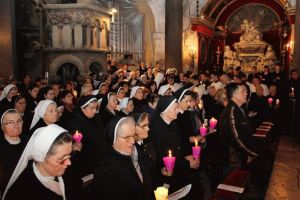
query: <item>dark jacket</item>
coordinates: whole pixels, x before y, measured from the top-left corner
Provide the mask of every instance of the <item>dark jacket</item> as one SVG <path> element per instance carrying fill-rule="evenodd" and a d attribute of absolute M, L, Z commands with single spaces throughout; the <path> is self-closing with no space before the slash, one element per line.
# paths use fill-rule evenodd
<path fill-rule="evenodd" d="M 120 200 L 124 199 L 137 200 L 149 200 L 152 195 L 153 197 L 153 190 L 149 173 L 144 164 L 144 163 L 139 160 L 139 164 L 143 178 L 143 183 L 140 179 L 137 173 L 133 164 L 130 156 L 123 155 L 111 148 L 108 156 L 97 169 L 95 174 L 93 191 L 95 199 L 112 200 Z"/>
<path fill-rule="evenodd" d="M 254 151 L 251 125 L 249 120 L 242 109 L 235 104 L 234 102 L 230 101 L 226 108 L 223 111 L 220 117 L 219 122 L 220 122 L 219 127 L 220 135 L 224 141 L 226 145 L 226 152 L 229 157 L 230 163 L 233 165 L 241 165 L 246 163 L 247 156 L 258 156 Z"/>

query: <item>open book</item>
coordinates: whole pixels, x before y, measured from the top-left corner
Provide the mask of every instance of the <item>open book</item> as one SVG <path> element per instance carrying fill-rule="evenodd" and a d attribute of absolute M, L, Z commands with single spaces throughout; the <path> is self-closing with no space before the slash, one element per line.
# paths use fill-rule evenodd
<path fill-rule="evenodd" d="M 177 200 L 187 195 L 189 192 L 192 186 L 193 185 L 189 184 L 173 193 L 168 196 L 168 200 Z"/>

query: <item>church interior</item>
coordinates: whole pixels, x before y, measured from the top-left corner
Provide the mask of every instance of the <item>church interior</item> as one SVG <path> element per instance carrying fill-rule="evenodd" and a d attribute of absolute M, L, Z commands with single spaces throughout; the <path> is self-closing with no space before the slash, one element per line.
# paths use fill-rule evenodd
<path fill-rule="evenodd" d="M 215 136 L 229 130 L 230 125 L 221 126 L 225 107 L 222 103 L 222 110 L 216 105 L 222 92 L 227 94 L 226 106 L 230 100 L 227 86 L 231 83 L 244 84 L 248 94 L 247 99 L 240 109 L 251 125 L 253 148 L 260 153 L 254 158 L 248 155 L 240 167 L 234 168 L 229 164 L 231 171 L 226 173 L 224 167 L 216 159 L 214 147 L 218 146 L 219 139 L 213 138 L 214 128 L 211 129 L 212 138 L 192 135 L 188 138 L 193 145 L 195 140 L 201 144 L 201 155 L 195 168 L 191 167 L 187 175 L 191 180 L 192 189 L 187 186 L 177 194 L 166 197 L 157 194 L 162 179 L 168 184 L 175 180 L 177 169 L 175 164 L 174 176 L 161 173 L 170 179 L 152 177 L 152 195 L 141 199 L 153 200 L 178 199 L 203 199 L 212 200 L 219 199 L 274 200 L 299 199 L 300 191 L 300 130 L 299 126 L 300 114 L 300 3 L 295 0 L 17 0 L 0 0 L 0 94 L 1 134 L 6 132 L 4 120 L 7 109 L 18 109 L 11 105 L 10 93 L 16 88 L 16 94 L 24 97 L 28 103 L 25 111 L 21 112 L 23 116 L 29 116 L 27 121 L 23 118 L 23 130 L 33 133 L 30 125 L 36 114 L 39 102 L 47 100 L 47 92 L 40 98 L 30 94 L 35 86 L 40 93 L 45 87 L 54 92 L 52 100 L 70 114 L 61 117 L 66 121 L 58 119 L 54 122 L 69 131 L 75 131 L 68 121 L 72 121 L 77 111 L 77 106 L 82 109 L 91 103 L 92 96 L 85 101 L 85 97 L 95 95 L 98 103 L 97 114 L 102 119 L 101 126 L 95 125 L 95 130 L 101 129 L 101 134 L 108 130 L 114 118 L 109 116 L 116 116 L 122 111 L 121 106 L 125 103 L 125 110 L 139 89 L 143 89 L 143 100 L 133 102 L 134 106 L 133 110 L 124 112 L 117 117 L 126 117 L 131 113 L 149 113 L 149 142 L 156 147 L 153 128 L 157 124 L 152 121 L 152 114 L 159 111 L 161 117 L 169 107 L 158 108 L 165 95 L 170 91 L 171 96 L 177 99 L 180 118 L 175 119 L 181 135 L 180 142 L 184 148 L 185 140 L 185 125 L 198 133 L 204 125 L 208 126 L 210 117 L 215 117 L 218 121 Z M 177 95 L 183 88 L 195 92 L 195 109 L 191 106 L 185 111 L 180 109 L 180 101 L 188 92 Z M 87 186 L 82 193 L 84 199 L 92 199 L 93 194 L 108 195 L 109 191 L 94 192 Z M 108 115 L 102 106 L 110 106 L 111 94 L 116 96 L 117 106 Z M 66 90 L 70 91 L 74 102 L 68 107 L 60 96 Z M 183 114 L 192 110 L 199 111 L 199 120 L 187 117 Z M 6 183 L 0 182 L 0 195 L 7 194 L 6 185 L 10 177 L 6 177 Z M 67 168 L 65 184 L 67 197 L 68 184 L 73 183 Z M 83 133 L 84 142 L 88 145 L 93 145 L 85 140 L 84 127 L 73 125 Z M 85 153 L 85 144 L 80 142 L 78 153 Z M 234 129 L 232 134 L 239 140 L 239 129 Z M 76 158 L 71 168 L 70 175 L 77 168 Z M 148 112 L 148 104 L 156 101 L 155 107 Z M 29 108 L 28 92 L 32 97 L 33 107 Z M 242 144 L 237 149 L 245 153 L 246 145 Z M 174 150 L 178 162 L 182 152 Z M 65 198 L 63 191 L 63 199 L 77 199 L 75 195 Z M 143 174 L 142 184 L 145 188 L 146 175 Z M 88 92 L 84 95 L 86 85 L 91 85 Z M 119 97 L 120 89 L 125 91 L 123 96 Z M 198 193 L 193 189 L 194 185 L 199 186 Z M 239 123 L 244 120 L 235 120 L 233 126 Z M 124 195 L 124 200 L 129 194 L 130 188 Z M 1 154 L 0 159 L 2 163 L 5 156 Z M 191 159 L 185 157 L 193 167 Z M 216 177 L 221 170 L 220 179 Z M 112 195 L 110 199 L 119 199 Z M 98 155 L 91 150 L 92 155 Z M 0 178 L 2 174 L 0 166 Z"/>

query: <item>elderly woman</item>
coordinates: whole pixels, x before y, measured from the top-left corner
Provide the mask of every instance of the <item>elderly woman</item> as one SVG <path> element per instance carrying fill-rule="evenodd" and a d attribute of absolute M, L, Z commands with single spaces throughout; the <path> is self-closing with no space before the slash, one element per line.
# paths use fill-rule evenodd
<path fill-rule="evenodd" d="M 113 138 L 113 144 L 109 148 L 107 157 L 99 166 L 96 171 L 94 181 L 94 195 L 100 198 L 103 197 L 107 200 L 118 200 L 122 199 L 139 200 L 148 200 L 153 194 L 152 186 L 150 176 L 147 169 L 142 161 L 132 158 L 136 147 L 134 147 L 136 130 L 135 121 L 130 117 L 126 117 L 119 119 L 115 119 L 110 123 L 108 128 L 109 132 Z"/>
<path fill-rule="evenodd" d="M 134 109 L 133 100 L 128 98 L 129 97 L 126 97 L 120 102 L 119 107 L 120 111 L 118 112 L 118 116 L 125 117 L 129 115 L 133 112 Z"/>
<path fill-rule="evenodd" d="M 4 88 L 2 93 L 0 97 L 0 115 L 2 115 L 7 109 L 11 108 L 11 101 L 12 97 L 18 94 L 18 89 L 15 85 L 11 84 L 8 85 L 4 87 L 6 88 Z"/>
<path fill-rule="evenodd" d="M 25 148 L 17 165 L 6 187 L 2 200 L 29 199 L 60 200 L 66 200 L 64 182 L 61 176 L 63 175 L 66 169 L 71 163 L 69 159 L 72 151 L 72 137 L 68 134 L 66 130 L 54 124 L 39 129 L 35 131 Z"/>
<path fill-rule="evenodd" d="M 15 167 L 25 147 L 28 140 L 26 136 L 22 135 L 22 116 L 17 110 L 13 109 L 9 109 L 2 115 L 1 120 L 1 126 L 3 133 L 0 134 L 0 191 L 3 195 L 4 190 Z"/>
<path fill-rule="evenodd" d="M 82 145 L 82 148 L 80 152 L 76 152 L 72 159 L 72 165 L 65 175 L 66 182 L 70 182 L 72 187 L 66 192 L 70 191 L 71 199 L 89 199 L 86 192 L 83 187 L 83 184 L 87 185 L 91 182 L 94 171 L 97 166 L 98 161 L 102 159 L 104 154 L 105 147 L 104 136 L 104 129 L 102 121 L 97 113 L 98 103 L 96 97 L 91 95 L 89 96 L 83 96 L 79 101 L 73 117 L 69 121 L 67 125 L 68 129 L 72 134 L 78 131 L 82 133 L 83 137 L 81 141 Z"/>
<path fill-rule="evenodd" d="M 52 124 L 56 123 L 58 119 L 57 108 L 57 103 L 51 100 L 41 100 L 35 109 L 35 112 L 33 117 L 32 122 L 30 126 L 30 130 L 29 135 L 31 136 L 36 129 Z"/>

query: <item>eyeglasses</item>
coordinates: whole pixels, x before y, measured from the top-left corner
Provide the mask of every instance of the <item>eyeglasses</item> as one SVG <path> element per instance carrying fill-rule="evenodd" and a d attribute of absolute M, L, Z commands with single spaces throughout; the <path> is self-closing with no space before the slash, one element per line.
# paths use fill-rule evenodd
<path fill-rule="evenodd" d="M 54 159 L 57 163 L 61 165 L 65 163 L 65 161 L 70 160 L 71 156 L 72 158 L 73 153 L 70 154 L 65 156 L 61 159 Z"/>
<path fill-rule="evenodd" d="M 127 142 L 131 142 L 133 139 L 135 142 L 136 136 L 137 135 L 124 136 L 126 137 L 118 135 L 118 137 L 124 138 L 123 139 Z"/>
<path fill-rule="evenodd" d="M 18 119 L 20 120 L 14 121 L 3 122 L 3 125 L 5 125 L 9 127 L 14 127 L 16 124 L 18 126 L 22 124 L 23 120 L 22 119 Z"/>

